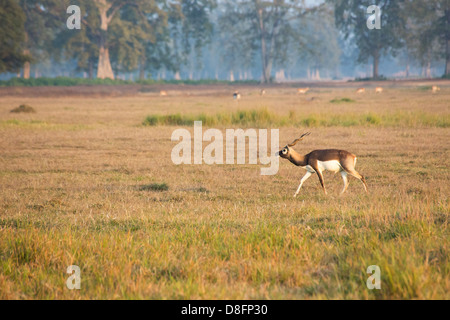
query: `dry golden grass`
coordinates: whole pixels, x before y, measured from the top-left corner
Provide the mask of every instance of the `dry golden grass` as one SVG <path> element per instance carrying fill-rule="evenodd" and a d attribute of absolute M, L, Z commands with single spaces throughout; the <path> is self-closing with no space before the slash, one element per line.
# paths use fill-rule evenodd
<path fill-rule="evenodd" d="M 266 95 L 260 96 L 258 87 L 214 87 L 171 90 L 171 96 L 160 97 L 158 92 L 128 97 L 56 97 L 52 98 L 4 97 L 0 100 L 0 299 L 127 299 L 131 298 L 174 299 L 304 299 L 448 299 L 450 286 L 449 239 L 449 131 L 448 126 L 450 87 L 442 84 L 438 94 L 416 88 L 384 85 L 385 93 L 376 95 L 373 89 L 359 96 L 352 87 L 332 88 L 311 88 L 307 96 L 298 96 L 295 88 L 281 87 L 266 88 Z M 360 181 L 351 178 L 348 193 L 338 197 L 342 184 L 340 175 L 325 174 L 329 196 L 322 195 L 317 177 L 310 177 L 297 199 L 291 198 L 305 171 L 282 161 L 277 176 L 259 176 L 259 166 L 172 165 L 170 157 L 174 143 L 169 140 L 175 127 L 165 126 L 146 127 L 141 124 L 147 115 L 183 113 L 212 115 L 240 110 L 262 109 L 287 117 L 292 110 L 298 115 L 322 117 L 366 113 L 377 115 L 413 114 L 443 121 L 384 125 L 322 126 L 318 121 L 310 130 L 314 133 L 294 149 L 304 153 L 321 148 L 340 148 L 349 150 L 358 156 L 357 170 L 367 177 L 370 193 L 365 195 Z M 81 266 L 81 291 L 71 291 L 66 288 L 66 267 L 73 264 Z M 382 290 L 368 291 L 366 268 L 377 264 L 381 269 Z M 280 129 L 280 145 L 290 141 L 306 128 L 286 125 Z M 28 103 L 40 111 L 35 114 L 10 114 L 11 107 Z M 243 97 L 238 103 L 230 96 L 238 88 Z M 329 103 L 344 98 L 356 101 L 347 103 Z"/>

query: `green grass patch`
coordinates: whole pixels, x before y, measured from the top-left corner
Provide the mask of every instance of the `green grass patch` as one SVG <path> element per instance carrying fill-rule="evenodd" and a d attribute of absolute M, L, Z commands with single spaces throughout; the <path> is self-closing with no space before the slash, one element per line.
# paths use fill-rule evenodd
<path fill-rule="evenodd" d="M 344 103 L 351 103 L 355 102 L 355 100 L 348 98 L 342 98 L 340 99 L 336 98 L 332 100 L 331 99 L 330 103 L 337 103 L 335 104 Z"/>
<path fill-rule="evenodd" d="M 165 183 L 160 183 L 162 184 L 154 183 L 156 184 L 143 185 L 139 186 L 139 190 L 142 191 L 156 191 L 160 192 L 167 191 L 169 190 L 169 186 Z"/>
<path fill-rule="evenodd" d="M 393 113 L 377 113 L 371 112 L 367 113 L 339 113 L 335 114 L 323 113 L 305 115 L 291 112 L 287 115 L 279 115 L 264 108 L 257 110 L 243 110 L 230 113 L 218 113 L 214 115 L 202 114 L 197 115 L 187 114 L 151 115 L 147 116 L 143 122 L 143 126 L 192 126 L 195 121 L 202 121 L 202 124 L 209 127 L 216 126 L 264 127 L 284 127 L 288 126 L 319 127 L 326 127 L 341 126 L 345 127 L 360 126 L 403 127 L 437 127 L 446 128 L 450 126 L 450 116 L 420 112 L 405 112 L 401 111 Z"/>

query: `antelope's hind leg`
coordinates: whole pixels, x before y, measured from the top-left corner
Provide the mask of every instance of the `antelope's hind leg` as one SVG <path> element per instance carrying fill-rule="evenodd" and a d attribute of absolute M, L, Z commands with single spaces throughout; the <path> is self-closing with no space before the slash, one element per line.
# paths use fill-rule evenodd
<path fill-rule="evenodd" d="M 362 182 L 366 193 L 368 193 L 368 190 L 364 176 L 363 176 L 357 172 L 357 171 L 353 169 L 354 170 L 349 171 L 348 174 L 349 174 L 360 180 Z"/>
<path fill-rule="evenodd" d="M 294 198 L 298 195 L 303 184 L 312 174 L 311 172 L 307 171 L 307 172 L 301 180 L 301 182 L 295 194 L 294 193 Z"/>
<path fill-rule="evenodd" d="M 343 161 L 342 164 L 343 168 L 346 172 L 346 173 L 351 175 L 358 179 L 362 182 L 366 193 L 368 193 L 368 190 L 366 182 L 364 176 L 357 172 L 355 168 L 357 159 L 356 157 L 353 161 L 354 162 L 348 161 Z"/>
<path fill-rule="evenodd" d="M 341 194 L 341 195 L 345 193 L 348 187 L 349 183 L 348 179 L 348 175 L 347 172 L 343 171 L 340 172 L 340 173 L 342 177 L 344 184 L 343 190 L 342 190 L 340 194 Z"/>

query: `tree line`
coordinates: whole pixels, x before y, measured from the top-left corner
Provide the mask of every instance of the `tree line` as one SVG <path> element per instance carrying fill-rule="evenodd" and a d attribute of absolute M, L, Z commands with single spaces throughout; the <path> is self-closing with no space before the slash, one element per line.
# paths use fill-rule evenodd
<path fill-rule="evenodd" d="M 238 74 L 240 79 L 259 78 L 265 83 L 272 82 L 275 70 L 291 73 L 295 65 L 306 65 L 311 78 L 319 77 L 319 70 L 330 70 L 334 74 L 338 73 L 337 67 L 345 56 L 358 63 L 372 63 L 372 78 L 379 78 L 380 60 L 389 55 L 401 57 L 406 69 L 415 64 L 429 71 L 432 61 L 445 61 L 444 76 L 450 76 L 450 0 L 381 0 L 375 1 L 381 12 L 381 29 L 370 29 L 365 25 L 368 18 L 367 7 L 373 4 L 373 0 L 346 0 L 324 1 L 282 0 L 99 0 L 0 0 L 0 73 L 10 72 L 19 73 L 24 78 L 30 78 L 31 66 L 46 60 L 61 64 L 68 63 L 90 78 L 113 79 L 119 74 L 135 73 L 140 79 L 171 73 L 174 79 L 208 77 L 201 71 L 214 69 L 214 76 L 226 69 L 231 81 Z M 71 4 L 81 8 L 81 29 L 67 29 L 66 22 L 69 16 L 67 9 Z M 349 48 L 353 48 L 352 54 L 348 53 Z"/>

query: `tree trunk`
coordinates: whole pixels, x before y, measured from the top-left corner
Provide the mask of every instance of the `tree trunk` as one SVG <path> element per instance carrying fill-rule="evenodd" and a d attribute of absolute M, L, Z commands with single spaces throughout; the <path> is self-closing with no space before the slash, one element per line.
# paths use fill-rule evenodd
<path fill-rule="evenodd" d="M 112 7 L 107 4 L 105 0 L 97 0 L 97 4 L 100 14 L 101 25 L 100 30 L 100 46 L 98 67 L 97 74 L 97 78 L 103 79 L 107 78 L 114 79 L 114 74 L 111 66 L 109 54 L 109 49 L 107 45 L 107 35 L 108 25 L 112 17 L 108 17 L 107 14 L 108 9 Z"/>
<path fill-rule="evenodd" d="M 444 75 L 448 77 L 450 76 L 450 37 L 446 42 L 446 62 L 445 73 Z"/>
<path fill-rule="evenodd" d="M 23 70 L 23 78 L 25 79 L 29 79 L 30 77 L 31 70 L 31 66 L 29 61 L 27 61 L 24 63 Z M 24 52 L 25 55 L 30 55 L 30 51 L 29 49 L 25 49 Z"/>
<path fill-rule="evenodd" d="M 373 65 L 373 79 L 378 79 L 379 77 L 379 62 L 380 58 L 379 53 L 378 51 L 375 51 L 373 57 L 374 62 Z"/>
<path fill-rule="evenodd" d="M 28 61 L 24 63 L 23 74 L 23 78 L 25 79 L 29 79 L 30 77 L 30 72 L 31 68 L 30 65 L 30 61 L 29 63 Z"/>
<path fill-rule="evenodd" d="M 263 82 L 265 83 L 269 83 L 270 81 L 270 72 L 268 69 L 268 63 L 267 50 L 265 36 L 265 31 L 262 13 L 263 11 L 262 9 L 258 9 L 258 13 L 259 27 L 261 42 L 261 50 L 262 70 Z"/>
<path fill-rule="evenodd" d="M 114 74 L 111 67 L 108 48 L 102 47 L 100 47 L 99 58 L 98 68 L 97 73 L 97 78 L 102 79 L 108 78 L 110 79 L 114 79 Z"/>
<path fill-rule="evenodd" d="M 139 66 L 139 80 L 145 80 L 145 74 L 146 60 L 145 55 L 144 53 L 141 57 L 141 60 Z"/>
<path fill-rule="evenodd" d="M 106 46 L 106 35 L 107 34 L 102 31 L 101 42 L 100 47 L 99 58 L 97 74 L 97 78 L 103 79 L 107 78 L 112 79 L 114 79 L 114 74 L 111 66 L 109 54 L 109 50 Z"/>
<path fill-rule="evenodd" d="M 145 80 L 145 70 L 141 65 L 139 72 L 139 80 Z"/>
<path fill-rule="evenodd" d="M 446 22 L 446 59 L 445 76 L 450 76 L 450 9 L 446 9 L 448 10 L 445 10 Z"/>
<path fill-rule="evenodd" d="M 431 71 L 431 62 L 432 61 L 428 60 L 426 68 L 426 78 L 432 78 Z"/>
<path fill-rule="evenodd" d="M 93 61 L 91 59 L 89 62 L 89 68 L 88 73 L 89 79 L 93 79 L 93 72 L 94 74 L 93 67 L 94 69 L 93 65 Z"/>
<path fill-rule="evenodd" d="M 24 63 L 23 70 L 23 77 L 24 79 L 28 79 L 30 78 L 31 66 L 29 61 L 27 61 Z M 28 34 L 29 33 L 25 32 L 25 46 L 28 46 L 28 41 L 29 39 Z M 23 54 L 27 56 L 32 56 L 30 55 L 30 51 L 27 47 L 25 50 L 24 48 Z"/>
<path fill-rule="evenodd" d="M 268 83 L 272 82 L 271 81 L 271 72 L 273 64 L 273 59 L 275 52 L 275 45 L 276 31 L 277 27 L 278 26 L 274 25 L 271 37 L 270 51 L 266 59 L 267 62 L 266 67 L 266 78 Z"/>

